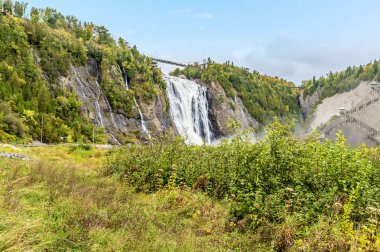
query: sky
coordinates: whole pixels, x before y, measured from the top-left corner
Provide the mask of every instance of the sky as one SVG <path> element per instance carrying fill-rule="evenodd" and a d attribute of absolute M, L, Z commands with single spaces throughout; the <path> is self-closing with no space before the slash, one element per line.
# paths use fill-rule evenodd
<path fill-rule="evenodd" d="M 65 15 L 73 15 L 83 21 L 89 21 L 107 27 L 115 38 L 123 37 L 132 45 L 136 45 L 140 51 L 147 55 L 182 62 L 201 61 L 209 57 L 218 62 L 232 61 L 236 65 L 250 68 L 264 74 L 281 77 L 299 84 L 304 80 L 324 75 L 331 71 L 342 70 L 351 65 L 366 64 L 380 57 L 380 1 L 376 0 L 214 0 L 114 0 L 110 1 L 90 0 L 50 0 L 25 0 L 31 6 L 42 8 L 48 6 L 56 9 Z M 168 71 L 167 67 L 163 70 Z"/>

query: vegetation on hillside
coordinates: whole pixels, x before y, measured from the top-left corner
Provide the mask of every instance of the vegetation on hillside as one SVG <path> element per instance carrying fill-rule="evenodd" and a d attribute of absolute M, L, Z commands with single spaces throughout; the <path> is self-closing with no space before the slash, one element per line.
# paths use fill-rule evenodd
<path fill-rule="evenodd" d="M 105 162 L 104 175 L 116 176 L 138 192 L 152 193 L 159 192 L 164 188 L 180 188 L 202 192 L 228 205 L 230 215 L 227 224 L 227 230 L 238 230 L 242 232 L 250 232 L 256 235 L 256 243 L 266 244 L 276 251 L 374 251 L 380 247 L 379 225 L 380 215 L 380 178 L 379 174 L 380 164 L 380 151 L 375 149 L 368 149 L 364 146 L 354 149 L 346 148 L 344 137 L 339 135 L 337 142 L 320 143 L 314 135 L 302 140 L 293 138 L 289 128 L 276 122 L 269 126 L 265 140 L 254 144 L 239 137 L 230 143 L 226 142 L 217 147 L 203 146 L 187 146 L 182 139 L 174 138 L 163 139 L 155 144 L 144 146 L 132 146 L 113 150 Z"/>
<path fill-rule="evenodd" d="M 280 78 L 263 75 L 256 71 L 250 72 L 247 68 L 236 67 L 228 62 L 224 64 L 217 64 L 209 60 L 205 67 L 198 65 L 188 67 L 182 70 L 176 69 L 172 74 L 176 76 L 183 75 L 190 79 L 200 79 L 207 84 L 216 81 L 223 87 L 227 96 L 233 98 L 237 96 L 241 98 L 249 113 L 261 123 L 266 124 L 272 122 L 275 117 L 280 118 L 292 117 L 299 114 L 298 96 L 299 94 L 298 90 L 293 83 Z"/>
<path fill-rule="evenodd" d="M 113 110 L 121 110 L 127 115 L 132 116 L 131 111 L 134 94 L 140 100 L 150 101 L 156 96 L 160 88 L 166 87 L 160 72 L 152 63 L 150 59 L 140 54 L 136 47 L 129 48 L 125 40 L 121 38 L 116 42 L 105 27 L 81 21 L 72 16 L 65 16 L 54 9 L 49 8 L 43 9 L 32 8 L 29 17 L 25 12 L 27 4 L 17 1 L 13 4 L 11 0 L 5 0 L 0 6 L 0 61 L 0 141 L 12 142 L 17 141 L 25 142 L 34 139 L 40 139 L 42 117 L 44 117 L 43 142 L 58 142 L 87 141 L 92 138 L 93 127 L 89 119 L 80 115 L 81 105 L 72 88 L 59 85 L 59 78 L 69 75 L 71 66 L 86 66 L 90 60 L 95 61 L 98 69 L 95 77 L 99 82 Z M 118 69 L 120 65 L 124 76 L 128 79 L 131 89 L 127 90 Z M 100 128 L 96 134 L 96 142 L 105 141 Z"/>
<path fill-rule="evenodd" d="M 351 67 L 351 65 L 344 70 L 339 72 L 330 72 L 327 76 L 323 76 L 318 79 L 314 78 L 310 80 L 303 81 L 302 86 L 304 89 L 304 97 L 313 94 L 318 88 L 322 88 L 321 96 L 318 101 L 322 101 L 325 98 L 332 96 L 338 93 L 342 93 L 351 90 L 355 88 L 359 85 L 361 81 L 374 81 L 372 80 L 380 81 L 380 62 L 375 61 L 364 66 L 361 65 L 357 67 L 355 66 Z"/>

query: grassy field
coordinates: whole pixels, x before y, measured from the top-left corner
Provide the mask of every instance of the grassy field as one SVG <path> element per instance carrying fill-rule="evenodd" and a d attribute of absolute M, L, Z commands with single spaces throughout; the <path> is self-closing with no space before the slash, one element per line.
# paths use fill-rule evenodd
<path fill-rule="evenodd" d="M 152 194 L 135 193 L 117 178 L 100 176 L 98 171 L 107 150 L 97 149 L 85 150 L 81 148 L 59 146 L 55 147 L 15 148 L 2 146 L 0 152 L 10 152 L 27 154 L 32 160 L 26 161 L 0 158 L 0 251 L 218 251 L 249 250 L 250 244 L 249 236 L 236 231 L 226 232 L 226 225 L 228 218 L 228 211 L 226 207 L 201 193 L 195 193 L 189 190 L 168 189 Z"/>
<path fill-rule="evenodd" d="M 354 149 L 347 147 L 343 135 L 338 135 L 338 141 L 322 143 L 314 136 L 303 139 L 294 139 L 287 127 L 276 122 L 268 128 L 266 137 L 263 141 L 253 144 L 238 137 L 230 142 L 225 142 L 218 146 L 187 146 L 182 139 L 169 137 L 158 140 L 153 144 L 116 147 L 110 151 L 85 145 L 37 147 L 30 148 L 6 146 L 0 147 L 0 152 L 13 152 L 27 155 L 30 160 L 21 160 L 0 158 L 0 251 L 279 251 L 380 251 L 380 149 L 369 149 L 364 146 Z"/>

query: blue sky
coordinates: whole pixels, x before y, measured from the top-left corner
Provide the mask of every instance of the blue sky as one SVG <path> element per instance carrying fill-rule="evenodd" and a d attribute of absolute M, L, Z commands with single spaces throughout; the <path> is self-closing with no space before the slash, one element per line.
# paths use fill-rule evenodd
<path fill-rule="evenodd" d="M 374 0 L 355 1 L 351 0 L 208 0 L 117 0 L 110 1 L 90 0 L 63 1 L 52 0 L 26 0 L 30 6 L 42 7 L 51 6 L 66 15 L 73 15 L 84 21 L 91 21 L 96 24 L 106 26 L 115 37 L 122 37 L 139 48 L 144 54 L 185 62 L 197 61 L 210 57 L 218 62 L 232 61 L 236 64 L 271 75 L 282 77 L 298 84 L 305 79 L 310 79 L 313 75 L 320 76 L 329 72 L 343 69 L 350 65 L 366 64 L 372 60 L 380 58 L 380 1 Z"/>

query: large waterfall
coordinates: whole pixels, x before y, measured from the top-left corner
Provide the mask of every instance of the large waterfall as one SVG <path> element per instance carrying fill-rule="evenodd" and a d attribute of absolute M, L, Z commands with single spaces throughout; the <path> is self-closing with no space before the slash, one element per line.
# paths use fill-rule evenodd
<path fill-rule="evenodd" d="M 208 117 L 208 110 L 207 89 L 193 81 L 171 76 L 164 76 L 167 83 L 166 91 L 169 99 L 171 116 L 179 134 L 187 138 L 187 143 L 192 144 L 201 145 L 205 143 L 210 144 L 213 138 L 211 122 Z"/>

